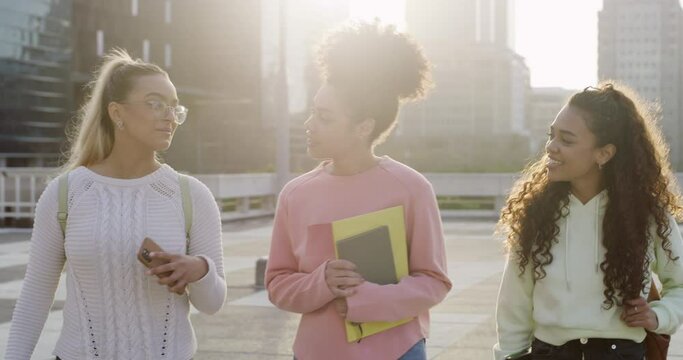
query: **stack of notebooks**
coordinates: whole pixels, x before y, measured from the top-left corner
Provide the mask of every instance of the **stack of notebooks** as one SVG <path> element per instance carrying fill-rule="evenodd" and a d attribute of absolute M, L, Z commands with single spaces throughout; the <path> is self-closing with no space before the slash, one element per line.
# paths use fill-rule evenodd
<path fill-rule="evenodd" d="M 403 209 L 402 205 L 332 222 L 332 229 L 336 255 L 338 259 L 343 259 L 353 262 L 357 267 L 357 272 L 361 274 L 366 281 L 382 285 L 395 284 L 403 277 L 408 275 L 408 256 Z M 372 322 L 357 324 L 346 321 L 346 333 L 348 342 L 352 342 L 406 323 L 413 319 L 409 318 L 393 322 Z"/>

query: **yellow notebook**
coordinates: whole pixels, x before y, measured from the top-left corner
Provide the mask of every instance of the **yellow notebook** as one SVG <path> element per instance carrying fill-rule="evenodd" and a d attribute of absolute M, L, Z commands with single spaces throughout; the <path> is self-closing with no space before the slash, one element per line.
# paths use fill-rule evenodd
<path fill-rule="evenodd" d="M 408 256 L 403 206 L 394 207 L 332 222 L 332 229 L 335 246 L 335 256 L 339 258 L 338 242 L 345 241 L 377 231 L 380 233 L 376 238 L 381 236 L 388 229 L 395 273 L 395 278 L 399 280 L 409 274 L 408 263 Z M 345 322 L 347 341 L 353 342 L 363 338 L 409 322 L 412 318 L 391 322 L 370 322 L 362 323 L 362 335 L 360 326 L 349 321 Z M 380 244 L 382 240 L 377 240 Z"/>

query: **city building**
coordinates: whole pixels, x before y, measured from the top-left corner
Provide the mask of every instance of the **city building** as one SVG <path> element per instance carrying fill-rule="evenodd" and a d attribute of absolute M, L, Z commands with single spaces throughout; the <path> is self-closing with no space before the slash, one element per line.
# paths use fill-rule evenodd
<path fill-rule="evenodd" d="M 101 60 L 100 55 L 114 47 L 125 48 L 133 56 L 159 65 L 168 72 L 177 90 L 180 101 L 189 108 L 188 120 L 176 132 L 172 146 L 162 157 L 176 168 L 194 173 L 225 173 L 263 171 L 272 166 L 274 148 L 267 146 L 274 141 L 272 131 L 264 126 L 261 116 L 261 47 L 261 1 L 211 0 L 180 1 L 176 0 L 116 0 L 106 1 L 72 0 L 74 4 L 73 18 L 74 46 L 73 86 L 76 99 L 82 99 L 83 86 Z"/>
<path fill-rule="evenodd" d="M 308 116 L 315 93 L 320 85 L 316 62 L 315 48 L 323 39 L 325 33 L 344 23 L 349 16 L 349 0 L 328 1 L 308 0 L 288 1 L 271 1 L 262 8 L 262 90 L 262 107 L 267 125 L 276 128 L 276 122 L 288 119 L 289 123 L 290 159 L 290 170 L 296 173 L 304 172 L 318 163 L 307 155 L 304 122 Z M 280 50 L 281 45 L 285 47 L 284 56 L 286 71 L 286 103 L 283 107 L 278 101 L 283 94 L 283 89 L 279 81 L 281 65 Z M 282 16 L 286 17 L 284 25 L 279 23 Z M 285 31 L 284 39 L 280 39 L 280 31 Z"/>
<path fill-rule="evenodd" d="M 386 148 L 398 152 L 391 155 L 424 171 L 490 171 L 494 169 L 518 169 L 517 163 L 529 156 L 530 148 L 526 120 L 529 111 L 530 89 L 530 73 L 525 61 L 514 49 L 514 0 L 436 0 L 430 1 L 406 0 L 406 30 L 422 46 L 433 67 L 434 88 L 426 99 L 405 106 L 395 135 L 389 141 Z"/>
<path fill-rule="evenodd" d="M 64 137 L 65 121 L 70 115 L 72 100 L 70 95 L 71 43 L 71 1 L 23 0 L 11 2 L 7 1 L 0 2 L 0 166 L 49 166 L 57 163 Z"/>
<path fill-rule="evenodd" d="M 525 134 L 525 121 L 528 105 L 530 74 L 523 58 L 514 52 L 512 10 L 514 5 L 513 1 L 475 0 L 437 0 L 428 2 L 413 0 L 407 0 L 407 30 L 423 48 L 426 55 L 433 65 L 434 90 L 426 100 L 408 106 L 403 113 L 405 120 L 399 127 L 398 136 L 449 136 L 459 134 Z"/>
<path fill-rule="evenodd" d="M 664 134 L 671 148 L 670 156 L 673 166 L 679 169 L 683 168 L 683 146 L 680 139 L 683 134 L 683 73 L 681 69 L 683 62 L 681 51 L 683 13 L 678 0 L 603 0 L 603 8 L 599 14 L 598 76 L 600 80 L 617 80 L 633 88 L 646 100 L 658 103 L 660 107 L 658 114 Z"/>
<path fill-rule="evenodd" d="M 0 166 L 56 166 L 66 146 L 65 130 L 69 127 L 86 94 L 86 86 L 101 61 L 101 56 L 114 47 L 125 49 L 134 57 L 157 64 L 167 71 L 175 85 L 181 102 L 190 109 L 188 120 L 177 132 L 171 149 L 162 156 L 177 169 L 198 173 L 219 173 L 265 171 L 272 168 L 274 153 L 272 124 L 262 117 L 261 24 L 261 1 L 219 0 L 117 0 L 101 1 L 79 0 L 23 0 L 14 2 L 0 1 L 0 134 Z"/>
<path fill-rule="evenodd" d="M 559 112 L 575 91 L 563 88 L 549 87 L 543 87 L 541 88 L 532 88 L 532 93 L 530 103 L 530 110 L 527 119 L 527 127 L 530 135 L 531 147 L 531 152 L 537 154 L 543 152 L 546 141 L 548 137 L 549 127 Z"/>

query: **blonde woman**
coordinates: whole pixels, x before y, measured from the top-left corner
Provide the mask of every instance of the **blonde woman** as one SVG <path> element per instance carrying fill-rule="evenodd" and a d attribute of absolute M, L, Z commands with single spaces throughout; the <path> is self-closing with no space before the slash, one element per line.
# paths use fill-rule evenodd
<path fill-rule="evenodd" d="M 57 178 L 50 182 L 37 204 L 28 265 L 22 290 L 14 311 L 5 359 L 29 359 L 46 320 L 62 270 L 66 266 L 67 296 L 64 308 L 64 324 L 54 352 L 58 359 L 191 359 L 196 351 L 195 336 L 188 316 L 190 303 L 203 313 L 214 313 L 220 309 L 227 294 L 223 271 L 220 215 L 212 195 L 206 187 L 194 178 L 189 178 L 189 192 L 193 211 L 191 229 L 187 237 L 178 172 L 157 160 L 157 152 L 168 149 L 176 129 L 186 119 L 187 109 L 179 105 L 176 91 L 166 72 L 155 65 L 132 59 L 125 51 L 117 50 L 108 54 L 91 84 L 91 93 L 80 112 L 76 134 L 64 171 L 68 177 L 68 217 L 64 235 L 58 220 L 59 186 Z M 137 251 L 146 236 L 152 239 L 164 250 L 150 255 L 168 263 L 148 270 L 136 258 Z"/>

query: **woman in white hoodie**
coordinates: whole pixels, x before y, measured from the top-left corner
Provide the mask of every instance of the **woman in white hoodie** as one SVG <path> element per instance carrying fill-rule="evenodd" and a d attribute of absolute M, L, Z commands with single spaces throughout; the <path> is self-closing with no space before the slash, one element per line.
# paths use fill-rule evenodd
<path fill-rule="evenodd" d="M 499 225 L 506 236 L 509 254 L 498 298 L 497 315 L 498 342 L 494 347 L 494 359 L 501 359 L 532 347 L 531 359 L 644 359 L 646 330 L 664 334 L 673 334 L 683 321 L 683 243 L 675 218 L 680 218 L 682 211 L 666 155 L 667 149 L 653 120 L 634 97 L 608 83 L 576 93 L 551 124 L 545 155 L 526 169 L 513 190 L 502 213 Z M 661 300 L 649 303 L 645 300 L 650 290 L 652 272 L 656 273 L 663 284 Z"/>

